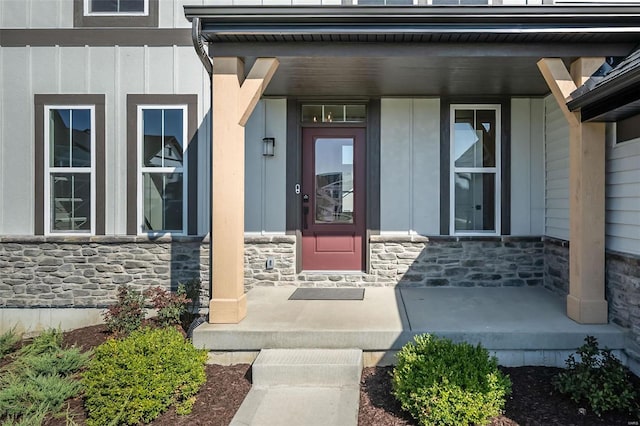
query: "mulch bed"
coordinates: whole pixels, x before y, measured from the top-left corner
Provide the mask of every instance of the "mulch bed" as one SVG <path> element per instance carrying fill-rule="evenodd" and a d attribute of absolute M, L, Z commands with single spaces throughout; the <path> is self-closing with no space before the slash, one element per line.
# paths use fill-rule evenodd
<path fill-rule="evenodd" d="M 492 420 L 491 426 L 537 426 L 558 425 L 567 426 L 575 425 L 640 426 L 640 418 L 618 413 L 611 413 L 601 418 L 592 413 L 581 414 L 580 407 L 553 390 L 551 380 L 561 369 L 545 367 L 500 368 L 512 378 L 512 393 L 506 404 L 505 414 Z M 228 425 L 251 387 L 250 366 L 245 364 L 232 366 L 206 365 L 207 381 L 198 394 L 192 413 L 186 416 L 177 415 L 173 407 L 150 424 L 155 425 L 204 425 L 223 426 Z M 360 407 L 358 423 L 362 426 L 396 426 L 417 425 L 402 409 L 391 393 L 391 379 L 392 367 L 364 368 L 361 384 Z M 64 334 L 64 345 L 75 345 L 90 349 L 105 341 L 108 335 L 103 325 L 74 330 Z M 84 424 L 86 419 L 81 398 L 68 401 L 67 413 L 78 424 Z M 66 425 L 66 418 L 48 419 L 47 425 Z M 634 377 L 635 386 L 640 392 L 640 379 Z"/>

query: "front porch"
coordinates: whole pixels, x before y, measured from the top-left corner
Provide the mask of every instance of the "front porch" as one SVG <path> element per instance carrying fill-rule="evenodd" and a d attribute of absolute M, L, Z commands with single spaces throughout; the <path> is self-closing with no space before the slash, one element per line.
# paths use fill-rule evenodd
<path fill-rule="evenodd" d="M 497 288 L 418 288 L 366 287 L 363 300 L 287 300 L 296 288 L 292 287 L 269 288 L 257 287 L 247 293 L 247 317 L 239 324 L 205 324 L 194 330 L 193 341 L 196 346 L 210 349 L 217 361 L 237 361 L 250 362 L 259 350 L 267 348 L 357 348 L 365 351 L 364 362 L 366 366 L 393 362 L 393 354 L 417 334 L 430 333 L 473 344 L 480 343 L 498 356 L 500 363 L 506 366 L 535 365 L 563 366 L 565 358 L 582 344 L 586 335 L 596 336 L 601 346 L 613 349 L 626 362 L 624 352 L 626 333 L 624 329 L 613 324 L 597 325 L 578 324 L 566 316 L 566 305 L 563 297 L 541 287 Z"/>

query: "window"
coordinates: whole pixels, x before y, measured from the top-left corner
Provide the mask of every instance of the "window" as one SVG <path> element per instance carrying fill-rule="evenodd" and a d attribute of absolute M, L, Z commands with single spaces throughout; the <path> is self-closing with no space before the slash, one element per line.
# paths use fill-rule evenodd
<path fill-rule="evenodd" d="M 616 143 L 618 144 L 630 141 L 637 141 L 640 137 L 640 115 L 636 115 L 628 118 L 623 119 L 616 122 L 616 139 Z"/>
<path fill-rule="evenodd" d="M 139 134 L 138 151 L 139 179 L 138 183 L 139 193 L 139 218 L 140 230 L 147 233 L 166 232 L 185 233 L 186 223 L 187 164 L 186 160 L 187 106 L 148 106 L 138 106 L 138 121 Z"/>
<path fill-rule="evenodd" d="M 94 170 L 95 158 L 95 110 L 93 106 L 46 106 L 45 111 L 45 187 L 45 218 L 47 233 L 53 234 L 68 233 L 95 234 L 95 174 Z"/>
<path fill-rule="evenodd" d="M 489 234 L 494 235 L 500 233 L 500 144 L 501 125 L 500 121 L 501 105 L 450 105 L 451 121 L 451 143 L 450 210 L 451 214 L 450 225 L 450 234 Z"/>
<path fill-rule="evenodd" d="M 158 27 L 159 21 L 158 4 L 159 0 L 73 0 L 74 14 L 74 27 L 101 27 L 105 28 L 114 27 Z"/>
<path fill-rule="evenodd" d="M 304 104 L 302 107 L 302 123 L 352 123 L 365 122 L 367 117 L 366 112 L 366 106 L 363 104 Z"/>
<path fill-rule="evenodd" d="M 36 235 L 105 235 L 105 171 L 104 167 L 105 143 L 104 119 L 105 115 L 105 95 L 78 94 L 74 95 L 36 95 L 34 96 L 35 104 L 35 216 L 34 231 Z"/>
<path fill-rule="evenodd" d="M 85 13 L 88 15 L 98 14 L 115 15 L 148 15 L 148 0 L 84 0 L 85 4 Z"/>

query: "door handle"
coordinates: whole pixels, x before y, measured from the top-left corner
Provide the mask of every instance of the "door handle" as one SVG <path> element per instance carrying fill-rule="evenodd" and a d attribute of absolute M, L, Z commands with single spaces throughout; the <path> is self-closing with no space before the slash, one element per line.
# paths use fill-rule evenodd
<path fill-rule="evenodd" d="M 304 194 L 303 197 L 303 228 L 305 231 L 308 227 L 308 223 L 309 205 L 308 205 L 310 198 L 308 194 Z"/>

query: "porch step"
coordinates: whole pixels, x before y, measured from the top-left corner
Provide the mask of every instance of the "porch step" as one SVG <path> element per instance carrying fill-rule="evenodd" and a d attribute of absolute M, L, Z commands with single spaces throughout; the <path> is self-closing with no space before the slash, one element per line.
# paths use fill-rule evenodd
<path fill-rule="evenodd" d="M 339 350 L 305 349 L 267 349 L 261 351 L 252 367 L 253 386 L 231 422 L 232 426 L 304 425 L 309 426 L 346 426 L 357 425 L 359 402 L 359 385 L 362 368 L 362 351 L 353 349 Z"/>
<path fill-rule="evenodd" d="M 252 367 L 253 384 L 257 386 L 338 386 L 359 385 L 362 369 L 362 350 L 352 349 L 265 349 L 260 352 Z"/>

